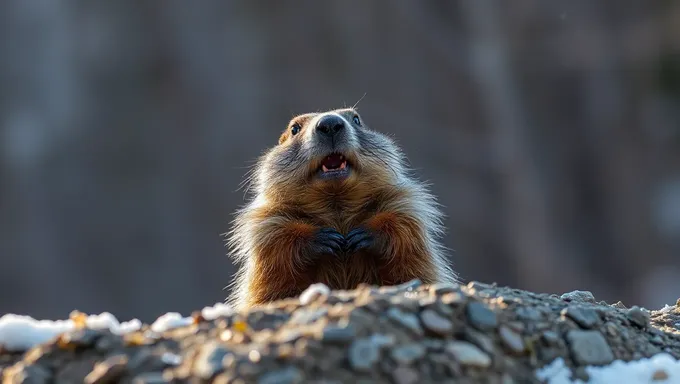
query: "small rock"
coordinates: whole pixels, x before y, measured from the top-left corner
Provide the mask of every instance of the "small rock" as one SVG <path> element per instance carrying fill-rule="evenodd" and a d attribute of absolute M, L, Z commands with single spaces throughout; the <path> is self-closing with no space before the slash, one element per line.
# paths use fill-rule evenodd
<path fill-rule="evenodd" d="M 371 342 L 376 345 L 380 348 L 389 347 L 393 346 L 396 342 L 394 335 L 374 334 L 369 338 Z"/>
<path fill-rule="evenodd" d="M 367 372 L 371 370 L 376 362 L 379 360 L 380 354 L 380 347 L 370 339 L 357 339 L 350 347 L 348 353 L 349 365 L 355 370 L 361 372 Z"/>
<path fill-rule="evenodd" d="M 348 342 L 354 339 L 356 334 L 355 328 L 351 324 L 346 326 L 328 326 L 323 329 L 322 334 L 322 341 L 329 343 L 336 343 L 343 344 Z"/>
<path fill-rule="evenodd" d="M 567 317 L 571 319 L 583 328 L 589 329 L 602 322 L 598 314 L 594 309 L 588 308 L 581 306 L 572 306 L 570 305 L 562 310 L 561 313 L 562 316 Z"/>
<path fill-rule="evenodd" d="M 50 372 L 46 369 L 38 365 L 26 365 L 22 362 L 15 363 L 16 364 L 1 371 L 2 375 L 0 378 L 4 377 L 3 383 L 31 384 L 35 383 L 36 384 L 48 383 L 52 381 Z"/>
<path fill-rule="evenodd" d="M 397 290 L 400 291 L 411 291 L 423 285 L 422 281 L 418 279 L 414 279 L 412 280 L 396 286 Z"/>
<path fill-rule="evenodd" d="M 653 373 L 652 377 L 652 381 L 663 381 L 668 379 L 669 377 L 668 373 L 664 370 L 662 369 L 658 369 Z"/>
<path fill-rule="evenodd" d="M 627 307 L 620 301 L 619 301 L 615 303 L 610 306 L 619 309 L 627 309 Z"/>
<path fill-rule="evenodd" d="M 557 344 L 560 338 L 558 334 L 556 332 L 548 330 L 549 331 L 544 331 L 541 335 L 542 339 L 549 345 L 553 345 Z"/>
<path fill-rule="evenodd" d="M 103 361 L 96 364 L 92 371 L 85 377 L 85 383 L 92 384 L 115 383 L 125 373 L 128 360 L 127 356 L 123 355 L 116 355 L 110 357 Z"/>
<path fill-rule="evenodd" d="M 595 303 L 596 301 L 593 294 L 589 291 L 582 291 L 576 290 L 571 292 L 565 293 L 559 297 L 563 300 L 570 302 Z"/>
<path fill-rule="evenodd" d="M 410 365 L 415 361 L 421 358 L 425 355 L 425 349 L 422 345 L 418 344 L 409 344 L 393 349 L 391 353 L 391 357 L 399 364 L 406 365 Z"/>
<path fill-rule="evenodd" d="M 473 344 L 479 348 L 483 351 L 487 353 L 493 353 L 495 347 L 494 342 L 487 334 L 477 331 L 469 327 L 464 330 L 463 339 Z"/>
<path fill-rule="evenodd" d="M 577 363 L 581 365 L 600 365 L 612 362 L 614 358 L 612 351 L 603 335 L 599 332 L 594 330 L 572 330 L 567 333 L 567 338 L 572 356 Z"/>
<path fill-rule="evenodd" d="M 532 321 L 537 321 L 541 320 L 542 316 L 541 312 L 535 308 L 531 307 L 519 307 L 516 311 L 517 316 L 521 319 Z"/>
<path fill-rule="evenodd" d="M 459 305 L 465 303 L 465 297 L 459 292 L 450 292 L 452 293 L 447 293 L 442 295 L 441 298 L 441 302 L 447 305 Z"/>
<path fill-rule="evenodd" d="M 496 314 L 484 304 L 480 302 L 474 301 L 467 304 L 466 315 L 472 326 L 483 331 L 497 328 L 498 322 Z"/>
<path fill-rule="evenodd" d="M 310 324 L 316 321 L 327 314 L 328 310 L 324 308 L 316 309 L 309 309 L 303 307 L 294 312 L 291 317 L 289 321 L 290 324 L 299 325 L 305 325 Z"/>
<path fill-rule="evenodd" d="M 451 334 L 453 330 L 453 325 L 451 321 L 443 317 L 433 310 L 427 309 L 421 312 L 420 317 L 424 327 L 428 330 L 436 334 L 441 336 L 445 336 Z"/>
<path fill-rule="evenodd" d="M 576 367 L 573 371 L 573 379 L 576 379 L 582 382 L 587 382 L 590 380 L 590 376 L 586 370 L 585 367 Z"/>
<path fill-rule="evenodd" d="M 627 318 L 634 324 L 641 328 L 645 328 L 649 323 L 650 315 L 639 307 L 638 306 L 634 306 L 629 309 L 626 313 Z"/>
<path fill-rule="evenodd" d="M 322 283 L 316 283 L 312 284 L 299 295 L 299 300 L 302 305 L 307 305 L 317 300 L 326 298 L 330 295 L 331 291 L 329 287 Z"/>
<path fill-rule="evenodd" d="M 273 371 L 266 374 L 262 375 L 258 381 L 259 384 L 288 384 L 303 383 L 303 375 L 301 371 L 295 367 L 291 366 L 283 369 Z"/>
<path fill-rule="evenodd" d="M 451 293 L 456 293 L 460 292 L 460 285 L 456 284 L 448 283 L 437 283 L 432 285 L 431 285 L 429 289 L 431 294 L 440 295 Z"/>
<path fill-rule="evenodd" d="M 172 381 L 164 377 L 162 373 L 152 372 L 150 373 L 144 373 L 136 376 L 132 381 L 133 384 L 168 384 Z"/>
<path fill-rule="evenodd" d="M 408 329 L 417 335 L 422 336 L 424 332 L 420 324 L 416 315 L 410 313 L 406 313 L 396 308 L 390 308 L 386 314 L 388 318 L 397 323 Z"/>
<path fill-rule="evenodd" d="M 392 374 L 393 380 L 395 384 L 416 384 L 419 380 L 419 376 L 417 372 L 413 369 L 408 367 L 400 366 L 393 370 Z"/>
<path fill-rule="evenodd" d="M 482 368 L 488 368 L 491 364 L 491 357 L 474 345 L 470 343 L 462 341 L 454 341 L 447 344 L 446 349 L 461 365 Z"/>
<path fill-rule="evenodd" d="M 81 328 L 70 331 L 63 333 L 60 337 L 58 343 L 60 347 L 64 348 L 75 347 L 75 348 L 82 347 L 89 347 L 94 345 L 99 337 L 101 336 L 101 332 L 92 329 L 86 328 Z"/>
<path fill-rule="evenodd" d="M 510 328 L 503 325 L 499 327 L 499 335 L 503 344 L 506 348 L 512 352 L 517 354 L 521 353 L 525 351 L 525 345 L 522 336 L 518 333 Z"/>
<path fill-rule="evenodd" d="M 193 374 L 204 379 L 210 379 L 223 370 L 223 359 L 228 353 L 228 351 L 216 342 L 209 342 L 201 348 L 193 363 Z"/>

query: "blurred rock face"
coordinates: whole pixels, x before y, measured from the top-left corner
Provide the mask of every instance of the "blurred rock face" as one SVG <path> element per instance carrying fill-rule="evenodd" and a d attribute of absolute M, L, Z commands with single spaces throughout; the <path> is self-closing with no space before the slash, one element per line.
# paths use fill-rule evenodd
<path fill-rule="evenodd" d="M 680 37 L 678 4 L 523 2 L 521 6 L 488 8 L 481 4 L 386 2 L 306 2 L 293 5 L 265 2 L 206 2 L 189 8 L 178 2 L 156 4 L 127 1 L 103 4 L 10 1 L 0 4 L 0 98 L 0 290 L 10 293 L 0 303 L 0 312 L 19 312 L 41 317 L 62 317 L 75 308 L 90 312 L 112 311 L 119 318 L 151 319 L 168 311 L 187 311 L 222 300 L 233 272 L 220 234 L 228 230 L 233 211 L 244 202 L 244 192 L 237 189 L 253 160 L 276 140 L 289 118 L 295 114 L 350 105 L 366 94 L 359 107 L 368 125 L 396 137 L 422 178 L 430 181 L 447 214 L 448 239 L 454 265 L 464 279 L 492 281 L 545 292 L 589 289 L 605 300 L 655 307 L 665 304 L 680 265 L 680 228 L 675 220 L 680 150 Z"/>

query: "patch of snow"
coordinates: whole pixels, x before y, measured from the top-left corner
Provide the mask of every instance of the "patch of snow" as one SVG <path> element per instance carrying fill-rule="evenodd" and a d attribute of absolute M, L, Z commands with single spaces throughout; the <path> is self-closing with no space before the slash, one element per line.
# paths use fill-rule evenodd
<path fill-rule="evenodd" d="M 644 383 L 667 384 L 680 383 L 680 361 L 673 358 L 670 354 L 661 353 L 651 357 L 629 362 L 617 360 L 607 366 L 597 367 L 585 367 L 590 379 L 586 382 L 577 379 L 573 381 L 570 379 L 571 371 L 565 364 L 562 358 L 555 359 L 552 363 L 536 371 L 536 377 L 547 384 L 598 384 L 617 383 L 640 384 Z"/>
<path fill-rule="evenodd" d="M 60 334 L 74 329 L 75 327 L 73 320 L 37 320 L 29 316 L 12 314 L 6 314 L 0 318 L 0 346 L 12 351 L 22 351 L 27 350 L 35 346 L 46 342 Z M 89 315 L 86 320 L 86 324 L 89 328 L 96 329 L 108 329 L 113 333 L 120 334 L 135 331 L 141 328 L 141 322 L 137 319 L 121 323 L 110 313 L 105 312 L 98 315 Z"/>
<path fill-rule="evenodd" d="M 672 306 L 667 304 L 657 312 L 664 313 L 668 313 L 672 311 L 675 307 L 676 306 Z"/>
<path fill-rule="evenodd" d="M 216 319 L 220 317 L 225 317 L 230 315 L 234 313 L 233 309 L 230 305 L 223 303 L 216 303 L 213 307 L 207 306 L 202 309 L 202 315 L 206 320 L 210 321 Z"/>
<path fill-rule="evenodd" d="M 176 312 L 169 312 L 159 317 L 150 327 L 152 332 L 161 333 L 167 331 L 171 329 L 180 327 L 187 326 L 193 323 L 193 319 L 190 317 L 184 317 L 180 314 Z"/>
<path fill-rule="evenodd" d="M 322 296 L 328 296 L 331 292 L 329 287 L 322 283 L 311 284 L 299 297 L 300 303 L 303 305 L 307 305 L 309 304 L 318 298 Z"/>

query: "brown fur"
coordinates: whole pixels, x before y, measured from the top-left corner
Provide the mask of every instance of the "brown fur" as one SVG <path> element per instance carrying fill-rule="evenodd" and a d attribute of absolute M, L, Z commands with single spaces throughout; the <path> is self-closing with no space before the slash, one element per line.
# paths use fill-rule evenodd
<path fill-rule="evenodd" d="M 394 285 L 418 278 L 424 282 L 455 281 L 455 276 L 446 263 L 441 245 L 435 240 L 440 231 L 440 213 L 434 201 L 421 184 L 408 177 L 398 154 L 392 157 L 393 166 L 386 166 L 384 160 L 376 159 L 375 153 L 362 152 L 347 154 L 355 168 L 348 179 L 341 181 L 323 181 L 308 177 L 309 171 L 319 167 L 319 159 L 313 158 L 293 166 L 302 172 L 275 180 L 261 172 L 272 165 L 276 159 L 286 158 L 282 155 L 292 140 L 310 140 L 304 134 L 315 114 L 306 114 L 294 118 L 279 140 L 280 153 L 271 150 L 258 164 L 259 189 L 255 200 L 239 214 L 232 232 L 232 244 L 244 263 L 234 284 L 235 292 L 231 299 L 232 303 L 240 307 L 248 307 L 298 295 L 312 283 L 323 283 L 334 289 L 352 289 L 362 283 L 381 285 Z M 375 237 L 375 246 L 368 250 L 362 250 L 344 259 L 331 256 L 321 256 L 314 262 L 309 262 L 310 241 L 318 229 L 331 227 L 344 235 L 358 227 L 368 228 Z M 372 140 L 386 140 L 385 149 L 395 151 L 396 146 L 385 136 L 370 132 Z M 302 132 L 293 137 L 289 128 L 295 123 L 301 124 Z M 353 110 L 341 110 L 341 113 L 357 113 Z"/>

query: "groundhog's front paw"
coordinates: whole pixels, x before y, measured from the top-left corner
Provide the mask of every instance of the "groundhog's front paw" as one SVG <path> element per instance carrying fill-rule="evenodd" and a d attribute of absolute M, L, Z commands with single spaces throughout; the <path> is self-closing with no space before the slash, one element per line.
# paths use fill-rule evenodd
<path fill-rule="evenodd" d="M 327 255 L 333 255 L 337 256 L 342 255 L 345 244 L 345 237 L 333 228 L 323 228 L 318 230 L 312 240 L 312 244 L 311 249 L 314 256 Z"/>
<path fill-rule="evenodd" d="M 346 240 L 345 249 L 345 253 L 349 255 L 353 254 L 361 250 L 369 248 L 374 244 L 375 239 L 372 233 L 365 228 L 361 227 L 353 230 L 349 232 L 345 239 Z"/>

